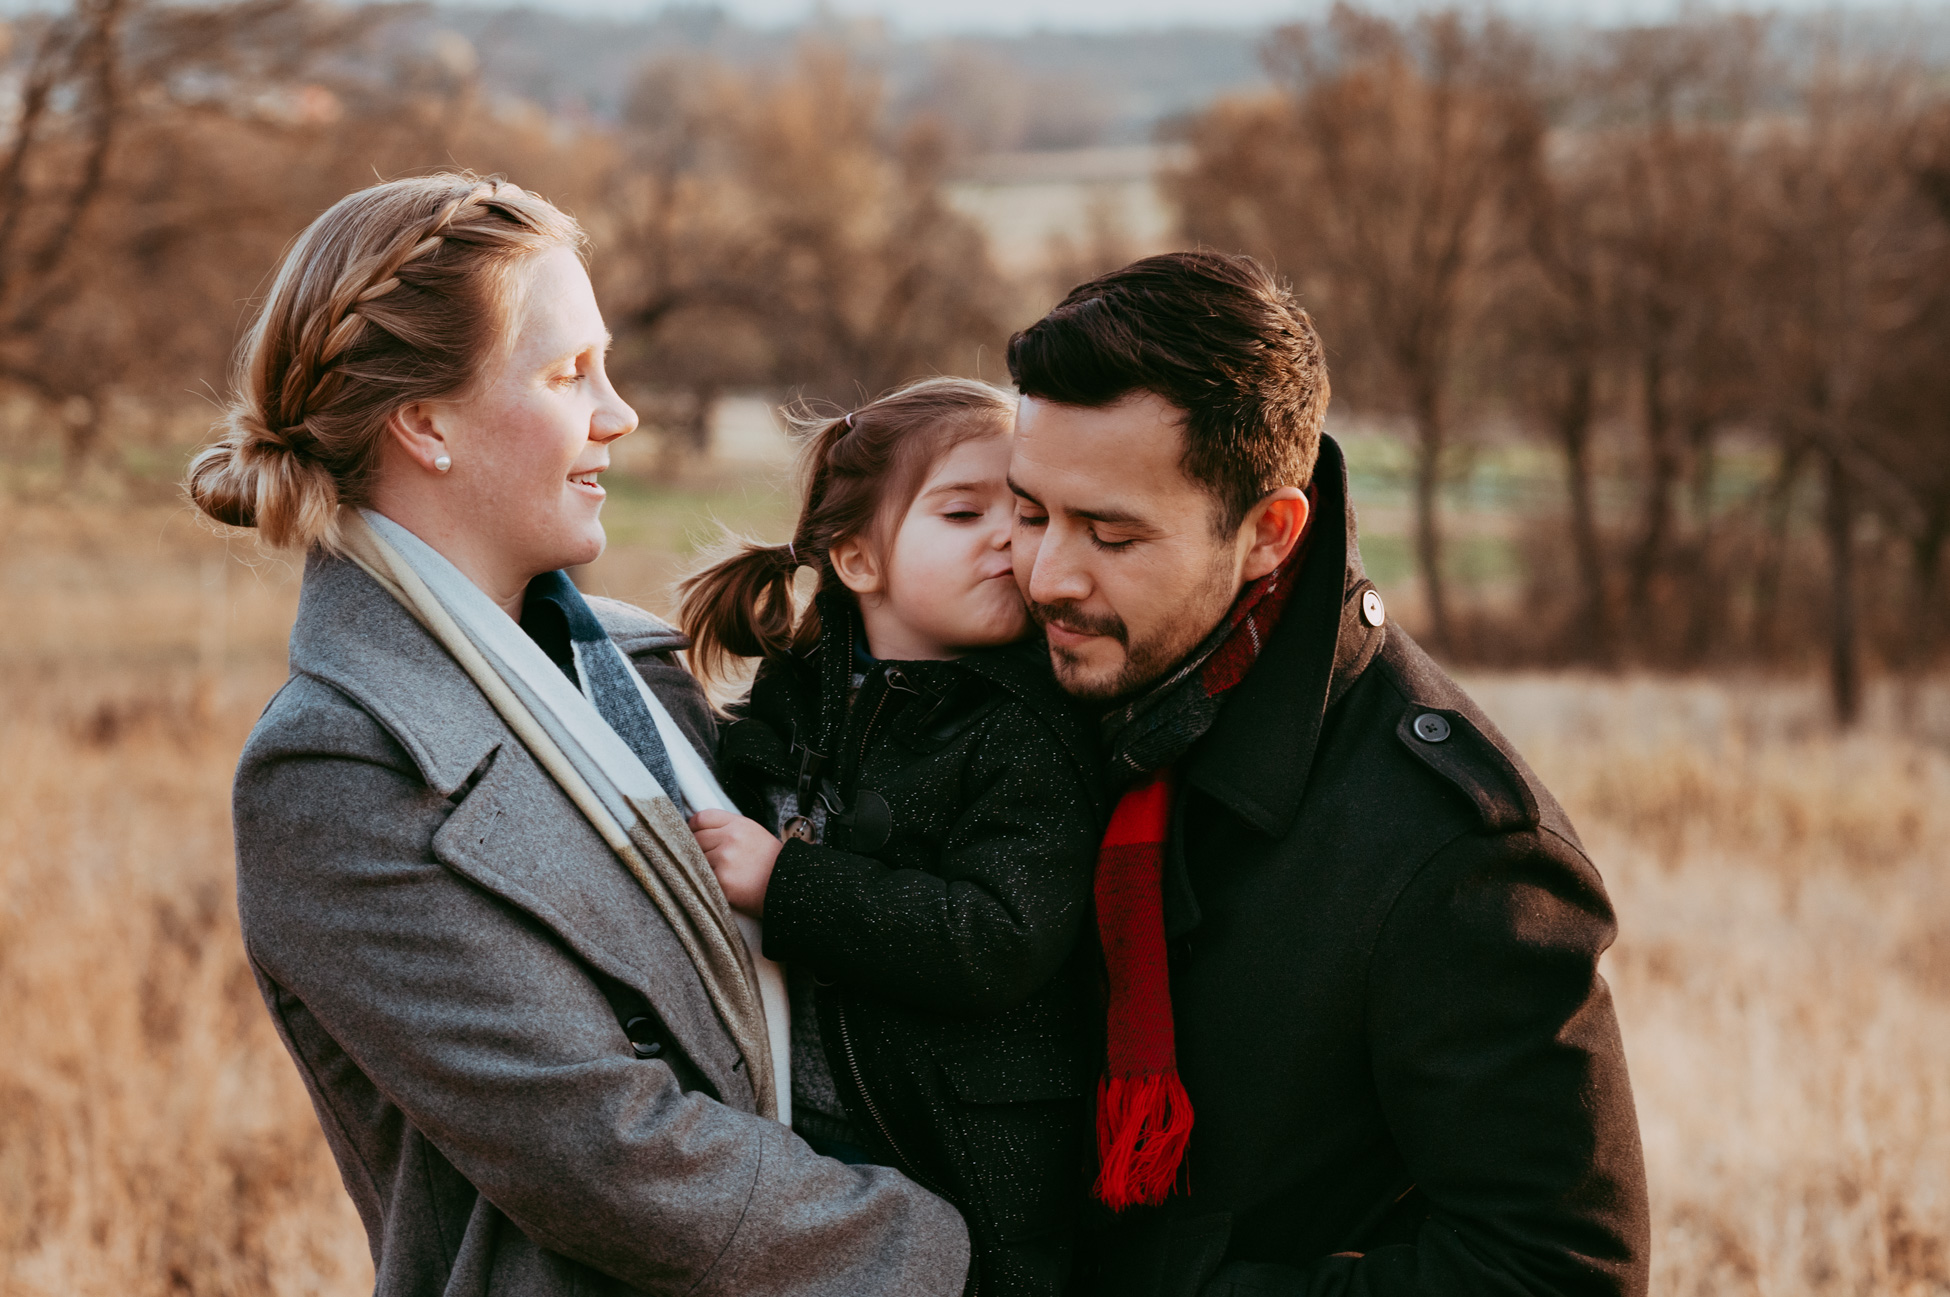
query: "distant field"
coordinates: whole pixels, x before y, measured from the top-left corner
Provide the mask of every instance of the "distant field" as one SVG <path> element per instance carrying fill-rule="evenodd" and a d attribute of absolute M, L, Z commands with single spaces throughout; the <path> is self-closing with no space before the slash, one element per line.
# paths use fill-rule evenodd
<path fill-rule="evenodd" d="M 243 736 L 279 680 L 297 581 L 292 567 L 211 535 L 180 508 L 150 504 L 23 504 L 0 498 L 0 1002 L 7 1004 L 8 1048 L 0 1053 L 0 1293 L 40 1297 L 134 1297 L 186 1293 L 356 1294 L 372 1284 L 362 1233 L 242 964 L 232 900 L 226 790 Z M 1656 1219 L 1656 1293 L 1662 1295 L 1941 1294 L 1950 1289 L 1950 690 L 1876 695 L 1871 726 L 1844 740 L 1828 731 L 1818 689 L 1794 682 L 1491 674 L 1467 681 L 1571 809 L 1617 900 L 1624 935 L 1604 963 L 1619 1003 L 1644 1128 Z M 584 579 L 593 587 L 662 607 L 668 585 L 716 535 L 711 518 L 776 537 L 785 506 L 776 451 L 749 435 L 731 466 L 692 474 L 681 489 L 619 482 L 609 512 L 615 547 Z M 1357 493 L 1381 489 L 1380 470 L 1357 457 Z"/>

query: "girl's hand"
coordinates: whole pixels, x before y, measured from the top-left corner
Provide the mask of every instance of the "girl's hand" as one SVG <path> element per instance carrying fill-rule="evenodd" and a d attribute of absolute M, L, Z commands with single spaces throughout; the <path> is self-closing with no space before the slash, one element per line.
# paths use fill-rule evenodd
<path fill-rule="evenodd" d="M 733 909 L 754 918 L 762 917 L 764 897 L 782 843 L 755 821 L 725 810 L 709 809 L 696 813 L 688 822 Z"/>

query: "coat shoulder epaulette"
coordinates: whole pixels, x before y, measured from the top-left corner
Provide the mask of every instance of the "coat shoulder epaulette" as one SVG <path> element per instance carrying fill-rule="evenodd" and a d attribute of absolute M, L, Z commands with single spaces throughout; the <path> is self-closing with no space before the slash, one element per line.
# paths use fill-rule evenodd
<path fill-rule="evenodd" d="M 1395 629 L 1379 660 L 1392 684 L 1400 711 L 1394 727 L 1400 747 L 1470 801 L 1486 831 L 1511 832 L 1537 828 L 1547 818 L 1560 819 L 1546 793 L 1541 799 L 1526 766 L 1507 749 L 1501 735 L 1451 679 L 1409 636 Z"/>
<path fill-rule="evenodd" d="M 1414 757 L 1461 792 L 1474 805 L 1485 829 L 1496 833 L 1537 828 L 1541 817 L 1537 798 L 1516 765 L 1462 711 L 1411 703 L 1404 711 L 1395 729 L 1400 741 Z"/>

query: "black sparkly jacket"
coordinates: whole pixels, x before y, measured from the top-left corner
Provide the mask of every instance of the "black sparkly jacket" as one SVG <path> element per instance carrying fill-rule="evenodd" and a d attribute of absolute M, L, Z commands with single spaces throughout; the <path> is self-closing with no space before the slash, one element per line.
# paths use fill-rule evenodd
<path fill-rule="evenodd" d="M 806 810 L 820 809 L 819 843 L 787 840 L 764 899 L 765 954 L 814 977 L 821 1038 L 841 1098 L 875 1155 L 956 1203 L 976 1245 L 970 1290 L 989 1296 L 1061 1293 L 1069 1281 L 1072 1220 L 1087 1184 L 1089 1114 L 1102 1032 L 1090 945 L 1081 941 L 1105 808 L 1088 719 L 1055 685 L 1041 641 L 940 661 L 878 662 L 852 697 L 857 616 L 847 603 L 827 597 L 820 602 L 825 635 L 807 658 L 768 660 L 725 732 L 719 763 L 728 788 L 748 815 L 772 823 L 771 789 L 802 788 Z"/>

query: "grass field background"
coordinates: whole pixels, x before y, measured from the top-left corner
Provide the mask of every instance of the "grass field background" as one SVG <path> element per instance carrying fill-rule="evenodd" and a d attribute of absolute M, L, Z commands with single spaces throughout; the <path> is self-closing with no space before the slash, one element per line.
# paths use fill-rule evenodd
<path fill-rule="evenodd" d="M 214 533 L 156 492 L 0 498 L 0 989 L 9 1043 L 0 1053 L 0 1293 L 53 1297 L 369 1292 L 372 1278 L 362 1232 L 243 964 L 233 905 L 227 786 L 244 735 L 279 681 L 298 582 L 293 566 Z M 1644 1128 L 1655 1213 L 1655 1292 L 1662 1295 L 1950 1293 L 1950 692 L 1939 685 L 1879 686 L 1862 729 L 1836 736 L 1813 680 L 1502 674 L 1465 680 L 1570 809 L 1617 902 L 1623 935 L 1603 966 L 1616 994 Z M 665 609 L 669 584 L 724 525 L 775 534 L 789 502 L 776 454 L 736 452 L 660 487 L 647 472 L 616 482 L 608 512 L 613 550 L 583 578 L 591 588 Z M 1410 606 L 1403 569 L 1374 564 L 1392 605 Z M 1371 553 L 1396 545 L 1379 500 Z"/>

